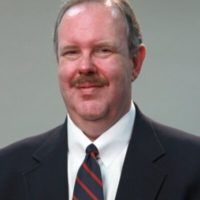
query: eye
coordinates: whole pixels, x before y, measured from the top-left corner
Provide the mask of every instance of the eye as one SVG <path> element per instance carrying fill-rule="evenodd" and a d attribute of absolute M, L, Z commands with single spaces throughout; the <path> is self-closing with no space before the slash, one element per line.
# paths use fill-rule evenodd
<path fill-rule="evenodd" d="M 100 47 L 96 48 L 94 52 L 95 56 L 102 58 L 105 58 L 111 55 L 113 52 L 112 48 L 108 47 Z"/>
<path fill-rule="evenodd" d="M 62 52 L 61 51 L 61 56 L 66 58 L 70 60 L 74 60 L 78 59 L 80 55 L 80 51 L 77 49 L 68 49 L 66 50 Z"/>

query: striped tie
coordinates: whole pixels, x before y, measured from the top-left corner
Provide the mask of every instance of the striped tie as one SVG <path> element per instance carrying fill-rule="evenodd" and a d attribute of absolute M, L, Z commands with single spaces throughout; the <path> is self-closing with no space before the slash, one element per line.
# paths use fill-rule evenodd
<path fill-rule="evenodd" d="M 82 165 L 81 165 L 79 170 L 77 176 L 74 189 L 73 200 L 103 200 L 103 191 L 101 174 L 99 165 L 97 161 L 98 151 L 95 145 L 91 144 L 86 148 L 86 156 L 84 160 Z"/>

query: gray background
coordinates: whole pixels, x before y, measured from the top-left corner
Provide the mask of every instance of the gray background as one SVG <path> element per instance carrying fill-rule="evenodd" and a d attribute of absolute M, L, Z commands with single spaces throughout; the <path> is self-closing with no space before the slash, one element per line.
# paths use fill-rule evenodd
<path fill-rule="evenodd" d="M 38 134 L 60 124 L 64 121 L 66 111 L 60 95 L 57 80 L 57 71 L 56 62 L 53 51 L 52 36 L 54 22 L 61 4 L 61 0 L 1 0 L 0 3 L 0 147 L 32 135 Z M 200 109 L 199 105 L 200 99 L 200 76 L 199 59 L 200 55 L 199 51 L 200 31 L 200 0 L 134 0 L 135 10 L 142 28 L 144 40 L 148 50 L 142 73 L 139 78 L 134 84 L 133 91 L 133 97 L 144 113 L 161 122 L 200 136 L 200 119 L 199 121 Z"/>

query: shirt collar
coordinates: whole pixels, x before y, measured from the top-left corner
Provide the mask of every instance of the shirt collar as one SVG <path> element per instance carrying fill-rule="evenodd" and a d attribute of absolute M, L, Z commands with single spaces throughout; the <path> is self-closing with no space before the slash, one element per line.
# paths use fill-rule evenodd
<path fill-rule="evenodd" d="M 101 160 L 105 166 L 106 167 L 108 167 L 111 162 L 118 156 L 119 156 L 122 151 L 127 147 L 130 139 L 135 118 L 135 107 L 133 103 L 132 104 L 130 110 L 110 128 L 94 141 L 92 142 L 95 144 L 99 151 L 99 155 Z M 85 156 L 85 150 L 88 145 L 92 143 L 90 139 L 74 124 L 69 115 L 68 116 L 68 143 L 69 151 L 75 156 L 80 157 L 80 156 L 84 158 Z"/>

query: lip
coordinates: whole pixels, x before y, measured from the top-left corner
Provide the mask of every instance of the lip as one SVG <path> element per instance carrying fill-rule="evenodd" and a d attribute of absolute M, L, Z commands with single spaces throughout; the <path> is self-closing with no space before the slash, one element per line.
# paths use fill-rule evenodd
<path fill-rule="evenodd" d="M 78 87 L 77 88 L 81 95 L 83 95 L 84 98 L 90 98 L 88 99 L 93 98 L 99 93 L 99 92 L 102 87 L 94 85 L 95 84 L 83 84 L 85 85 L 81 85 Z"/>
<path fill-rule="evenodd" d="M 98 88 L 103 87 L 96 84 L 84 83 L 86 84 L 82 84 L 76 87 L 79 89 L 87 89 L 94 88 Z"/>

